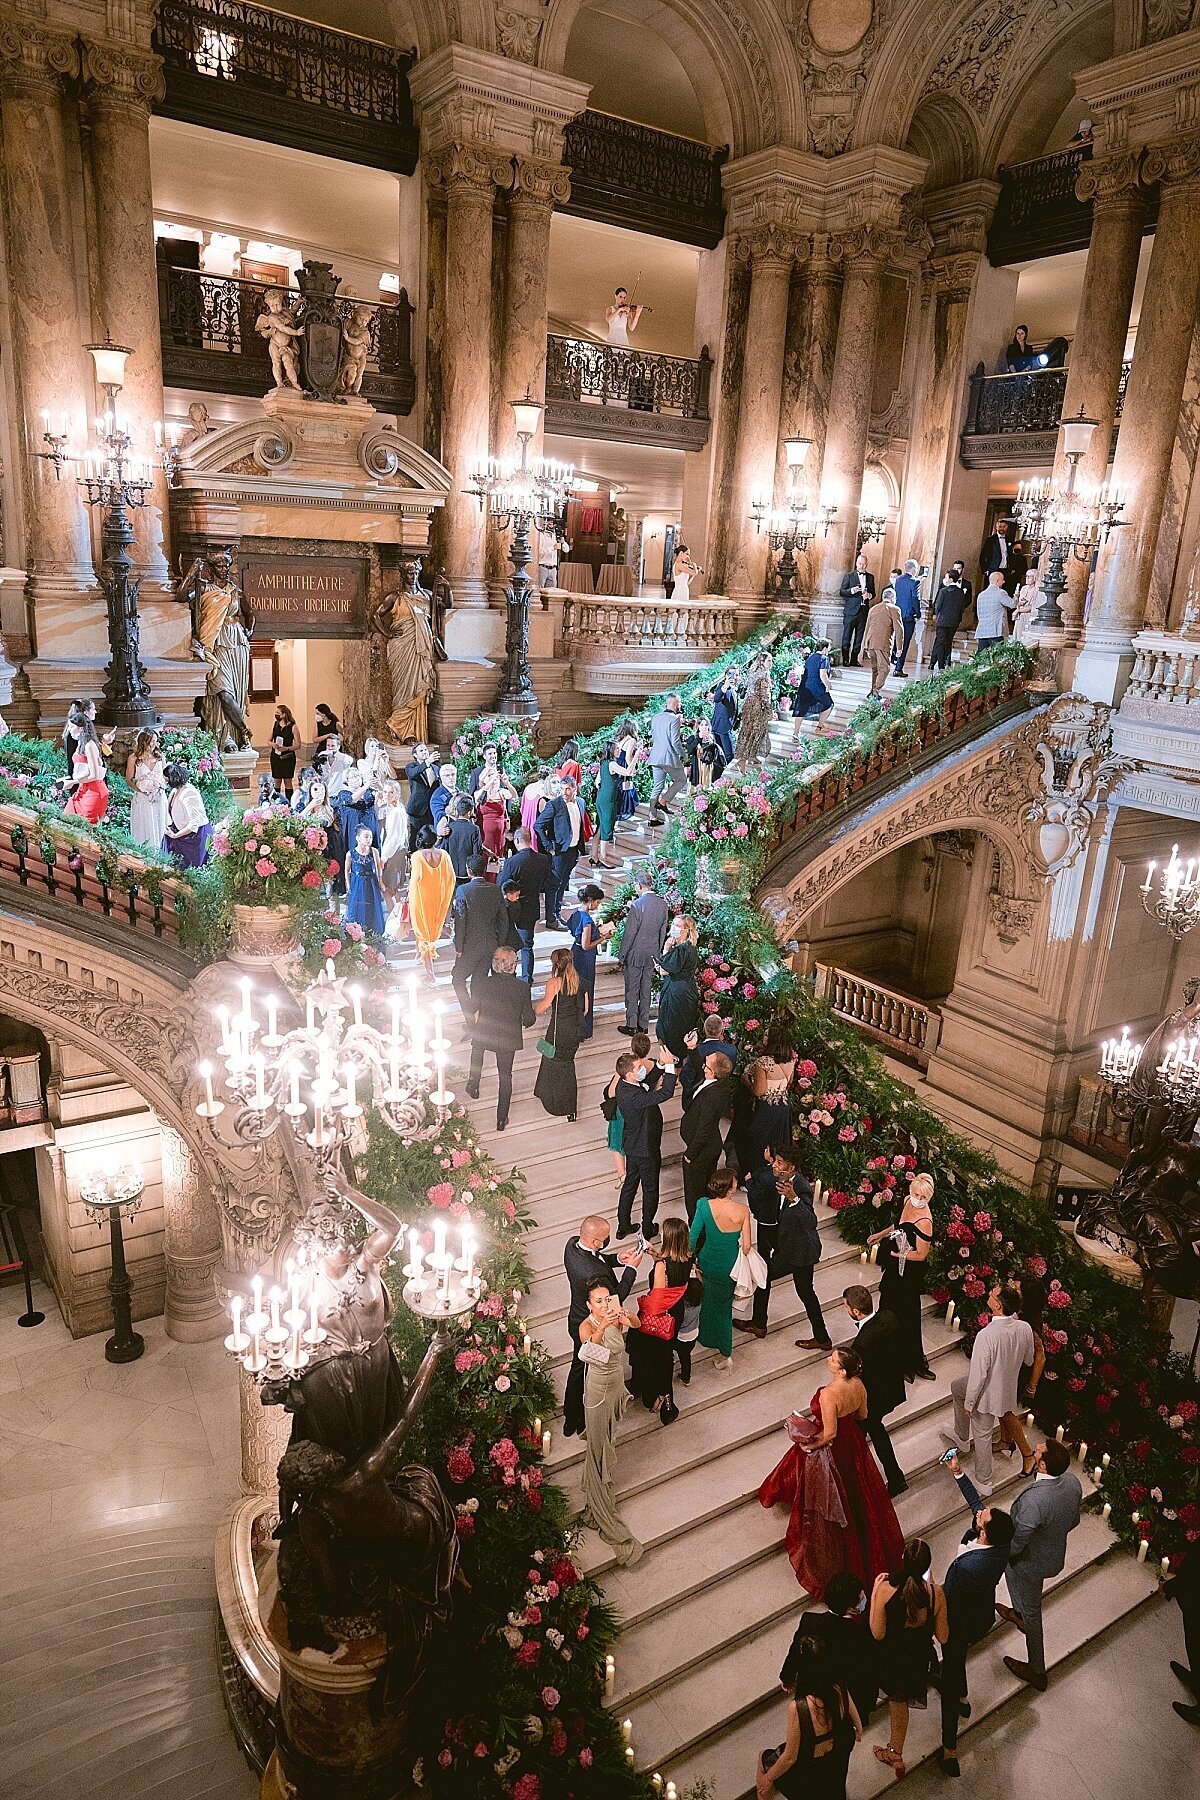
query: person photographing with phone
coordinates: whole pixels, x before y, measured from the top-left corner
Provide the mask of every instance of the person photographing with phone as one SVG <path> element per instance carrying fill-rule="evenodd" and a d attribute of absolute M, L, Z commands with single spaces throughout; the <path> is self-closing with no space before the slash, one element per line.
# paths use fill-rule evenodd
<path fill-rule="evenodd" d="M 579 1328 L 581 1358 L 585 1365 L 584 1408 L 587 1443 L 582 1475 L 583 1524 L 596 1530 L 621 1566 L 633 1565 L 644 1555 L 644 1547 L 632 1534 L 617 1510 L 615 1432 L 629 1399 L 625 1378 L 624 1331 L 635 1324 L 604 1277 L 594 1280 L 588 1290 L 588 1311 Z"/>
<path fill-rule="evenodd" d="M 966 1668 L 966 1652 L 987 1634 L 995 1620 L 997 1586 L 1006 1569 L 1015 1526 L 1007 1511 L 987 1505 L 961 1467 L 957 1451 L 951 1447 L 938 1459 L 955 1479 L 973 1520 L 942 1582 L 949 1633 L 942 1648 L 941 1707 L 942 1742 L 939 1751 L 939 1765 L 946 1776 L 959 1777 L 957 1744 L 960 1719 L 970 1717 Z"/>

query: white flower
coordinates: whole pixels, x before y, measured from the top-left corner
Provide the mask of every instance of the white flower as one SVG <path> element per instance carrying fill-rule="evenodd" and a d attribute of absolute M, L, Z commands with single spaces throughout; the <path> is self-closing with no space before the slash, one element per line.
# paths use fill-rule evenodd
<path fill-rule="evenodd" d="M 520 1758 L 521 1751 L 515 1747 L 508 1751 L 494 1762 L 494 1769 L 498 1776 L 503 1779 Z"/>
<path fill-rule="evenodd" d="M 502 1635 L 510 1648 L 515 1651 L 523 1641 L 523 1636 L 520 1630 L 510 1626 L 503 1629 Z"/>
<path fill-rule="evenodd" d="M 520 1613 L 512 1610 L 507 1616 L 509 1625 L 514 1627 L 523 1625 L 525 1621 L 524 1613 Z"/>
<path fill-rule="evenodd" d="M 1183 1428 L 1184 1421 L 1180 1415 L 1176 1414 L 1172 1414 L 1169 1418 L 1168 1423 L 1170 1428 L 1174 1430 L 1179 1430 Z"/>
<path fill-rule="evenodd" d="M 561 1647 L 564 1641 L 564 1637 L 562 1633 L 555 1629 L 551 1628 L 546 1631 L 546 1640 L 556 1649 Z"/>
<path fill-rule="evenodd" d="M 1157 1504 L 1161 1504 L 1163 1497 L 1162 1491 L 1156 1487 L 1151 1490 L 1151 1497 Z"/>
<path fill-rule="evenodd" d="M 1163 1507 L 1162 1515 L 1165 1521 L 1175 1521 L 1178 1517 L 1177 1512 L 1173 1509 Z"/>

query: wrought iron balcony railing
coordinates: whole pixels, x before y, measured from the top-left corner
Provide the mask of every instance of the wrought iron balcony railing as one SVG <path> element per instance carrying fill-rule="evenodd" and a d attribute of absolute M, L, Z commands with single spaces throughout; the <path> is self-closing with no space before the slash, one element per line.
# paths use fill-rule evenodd
<path fill-rule="evenodd" d="M 970 378 L 970 391 L 961 447 L 962 462 L 969 467 L 1032 466 L 1053 460 L 1066 389 L 1067 369 L 1060 367 L 989 376 L 980 362 Z M 1119 421 L 1131 364 L 1127 361 L 1122 367 L 1116 402 L 1116 416 Z"/>
<path fill-rule="evenodd" d="M 160 0 L 153 44 L 165 62 L 166 98 L 161 110 L 173 117 L 401 173 L 411 173 L 417 164 L 418 139 L 407 82 L 414 54 L 240 0 Z"/>
<path fill-rule="evenodd" d="M 174 267 L 159 260 L 159 306 L 164 378 L 168 385 L 233 394 L 262 395 L 273 385 L 267 343 L 254 327 L 270 284 L 208 274 L 196 270 Z M 411 354 L 412 307 L 404 290 L 395 303 L 362 302 L 350 296 L 338 296 L 338 309 L 346 314 L 362 304 L 370 307 L 371 344 L 361 392 L 381 411 L 408 414 L 415 398 L 415 378 Z"/>
<path fill-rule="evenodd" d="M 706 345 L 695 360 L 551 335 L 548 339 L 546 389 L 547 429 L 609 440 L 649 440 L 666 447 L 694 450 L 703 447 L 709 431 L 709 395 L 712 361 Z"/>
<path fill-rule="evenodd" d="M 1000 168 L 996 174 L 1001 188 L 988 238 L 988 254 L 992 264 L 1008 264 L 1089 246 L 1092 223 L 1092 202 L 1078 199 L 1075 188 L 1081 168 L 1092 158 L 1092 145 L 1077 145 L 1027 162 Z M 1153 231 L 1157 218 L 1159 194 L 1156 186 L 1146 190 L 1143 231 Z"/>
<path fill-rule="evenodd" d="M 712 248 L 720 241 L 725 226 L 720 172 L 729 150 L 638 124 L 616 116 L 588 110 L 567 125 L 564 159 L 571 168 L 571 198 L 565 211 Z"/>

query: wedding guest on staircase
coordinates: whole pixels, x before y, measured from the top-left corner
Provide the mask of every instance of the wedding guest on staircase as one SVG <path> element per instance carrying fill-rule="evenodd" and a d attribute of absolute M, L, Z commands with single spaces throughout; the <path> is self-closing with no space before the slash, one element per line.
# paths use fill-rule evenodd
<path fill-rule="evenodd" d="M 690 1239 L 704 1286 L 698 1342 L 717 1351 L 716 1367 L 724 1371 L 732 1367 L 734 1282 L 731 1274 L 740 1252 L 751 1250 L 752 1238 L 750 1209 L 735 1193 L 737 1178 L 730 1169 L 718 1169 L 709 1181 L 707 1194 L 700 1197 L 692 1224 Z"/>
<path fill-rule="evenodd" d="M 686 1038 L 700 1016 L 700 1002 L 698 986 L 699 955 L 698 950 L 698 929 L 694 920 L 677 914 L 667 935 L 664 948 L 657 960 L 658 971 L 662 978 L 655 1033 L 677 1061 L 687 1053 Z"/>
<path fill-rule="evenodd" d="M 138 733 L 132 750 L 127 760 L 125 774 L 132 793 L 130 812 L 130 834 L 135 843 L 161 850 L 166 822 L 166 786 L 165 763 L 160 748 L 158 735 L 154 731 L 144 730 Z"/>
<path fill-rule="evenodd" d="M 935 1234 L 931 1206 L 935 1183 L 927 1172 L 910 1175 L 908 1191 L 896 1224 L 868 1236 L 867 1245 L 884 1244 L 881 1261 L 880 1303 L 894 1315 L 902 1333 L 902 1370 L 906 1379 L 936 1379 L 926 1360 L 921 1335 L 922 1302 L 924 1293 L 924 1267 Z"/>
<path fill-rule="evenodd" d="M 1082 1487 L 1076 1475 L 1070 1471 L 1071 1453 L 1066 1445 L 1052 1438 L 1041 1445 L 1036 1453 L 1035 1480 L 1019 1493 L 1010 1510 L 1014 1527 L 1006 1578 L 1011 1606 L 997 1605 L 1000 1616 L 1023 1632 L 1026 1639 L 1026 1661 L 1004 1655 L 1004 1665 L 1019 1679 L 1041 1692 L 1047 1685 L 1042 1614 L 1044 1581 L 1063 1572 L 1068 1536 L 1079 1522 Z M 995 1327 L 993 1321 L 981 1336 Z"/>
<path fill-rule="evenodd" d="M 708 1191 L 710 1180 L 720 1161 L 725 1148 L 725 1131 L 732 1117 L 733 1102 L 732 1061 L 719 1051 L 712 1051 L 706 1059 L 703 1079 L 686 1101 L 680 1127 L 684 1147 L 683 1162 L 684 1199 L 689 1224 L 693 1220 L 700 1196 Z"/>
<path fill-rule="evenodd" d="M 287 705 L 276 706 L 270 744 L 270 775 L 285 798 L 290 799 L 294 788 L 299 737 L 293 715 Z"/>
<path fill-rule="evenodd" d="M 665 1048 L 659 1051 L 656 1079 L 650 1080 L 650 1065 L 629 1054 L 618 1059 L 617 1069 L 621 1077 L 616 1101 L 623 1118 L 623 1151 L 626 1161 L 626 1172 L 618 1200 L 618 1238 L 632 1235 L 632 1207 L 641 1189 L 641 1234 L 648 1239 L 656 1234 L 661 1166 L 662 1106 L 675 1092 L 676 1072 L 673 1058 Z"/>
<path fill-rule="evenodd" d="M 661 1239 L 650 1249 L 654 1262 L 648 1291 L 638 1299 L 637 1326 L 627 1337 L 631 1376 L 631 1391 L 647 1410 L 656 1411 L 664 1427 L 679 1418 L 673 1395 L 674 1342 L 683 1318 L 685 1298 L 693 1265 L 687 1222 L 674 1216 L 664 1220 Z"/>
<path fill-rule="evenodd" d="M 949 1635 L 944 1589 L 928 1576 L 933 1558 L 927 1541 L 915 1537 L 906 1542 L 896 1570 L 876 1577 L 870 1600 L 870 1628 L 879 1646 L 878 1677 L 889 1708 L 889 1736 L 886 1744 L 872 1747 L 876 1758 L 891 1768 L 897 1780 L 904 1778 L 906 1768 L 903 1756 L 911 1705 L 926 1705 L 933 1639 L 944 1645 Z"/>
<path fill-rule="evenodd" d="M 833 1676 L 847 1689 L 864 1726 L 875 1706 L 878 1689 L 876 1670 L 877 1650 L 868 1622 L 868 1597 L 858 1576 L 845 1572 L 833 1575 L 827 1584 L 823 1605 L 817 1604 L 804 1610 L 779 1673 L 780 1685 L 790 1692 L 795 1690 L 797 1662 L 804 1638 L 815 1638 L 829 1656 Z"/>
<path fill-rule="evenodd" d="M 532 985 L 534 970 L 534 948 L 536 928 L 541 911 L 541 904 L 551 873 L 550 858 L 532 847 L 533 843 L 532 832 L 522 827 L 515 832 L 513 853 L 506 859 L 500 870 L 499 881 L 502 889 L 516 881 L 521 891 L 517 908 L 516 922 L 521 948 L 521 977 Z"/>
<path fill-rule="evenodd" d="M 655 891 L 653 873 L 644 865 L 636 875 L 637 895 L 626 910 L 618 962 L 624 976 L 625 1023 L 617 1028 L 624 1035 L 631 1036 L 649 1029 L 653 978 L 658 958 L 662 952 L 670 919 L 670 910 L 665 899 Z"/>
<path fill-rule="evenodd" d="M 594 1028 L 595 987 L 597 956 L 602 944 L 614 934 L 616 927 L 612 922 L 601 924 L 596 915 L 604 897 L 603 889 L 593 884 L 587 884 L 579 890 L 580 906 L 568 916 L 567 925 L 573 939 L 572 958 L 585 992 L 587 1002 L 581 1042 L 592 1038 Z"/>
<path fill-rule="evenodd" d="M 473 857 L 469 865 L 469 878 L 457 891 L 453 906 L 455 961 L 451 980 L 463 1015 L 469 1023 L 478 1009 L 479 989 L 490 977 L 496 951 L 503 945 L 508 923 L 507 910 L 502 891 L 487 879 L 487 858 L 481 854 Z"/>
<path fill-rule="evenodd" d="M 496 1062 L 498 1082 L 496 1121 L 497 1132 L 506 1130 L 511 1102 L 513 1059 L 523 1046 L 523 1031 L 535 1022 L 529 986 L 516 975 L 517 952 L 501 946 L 493 953 L 490 972 L 485 979 L 475 979 L 472 991 L 473 1015 L 469 1027 L 472 1044 L 469 1074 L 466 1091 L 472 1099 L 479 1099 L 480 1082 L 485 1054 L 491 1052 Z"/>
<path fill-rule="evenodd" d="M 585 1363 L 584 1392 L 584 1418 L 587 1441 L 582 1472 L 583 1524 L 594 1529 L 612 1550 L 618 1566 L 627 1567 L 639 1562 L 645 1548 L 633 1535 L 618 1511 L 615 1438 L 617 1426 L 630 1398 L 625 1382 L 624 1331 L 634 1324 L 603 1277 L 593 1280 L 588 1293 L 588 1311 L 579 1328 L 581 1360 Z"/>
<path fill-rule="evenodd" d="M 947 1570 L 944 1583 L 948 1630 L 941 1657 L 941 1744 L 938 1758 L 942 1773 L 952 1778 L 959 1775 L 957 1748 L 960 1720 L 970 1717 L 966 1663 L 967 1651 L 990 1631 L 995 1621 L 997 1586 L 1006 1569 L 1015 1525 L 1006 1511 L 986 1504 L 962 1469 L 955 1454 L 944 1464 L 957 1482 L 973 1520 Z"/>
<path fill-rule="evenodd" d="M 894 1316 L 883 1306 L 875 1313 L 872 1292 L 859 1284 L 843 1289 L 843 1303 L 857 1330 L 854 1345 L 863 1360 L 863 1377 L 868 1399 L 868 1411 L 865 1426 L 887 1481 L 889 1496 L 894 1498 L 906 1491 L 907 1485 L 885 1425 L 886 1416 L 906 1401 L 906 1386 L 900 1367 L 900 1330 Z"/>
<path fill-rule="evenodd" d="M 437 842 L 445 848 L 452 864 L 456 881 L 460 886 L 470 880 L 472 862 L 484 855 L 482 837 L 473 815 L 472 803 L 469 797 L 456 795 L 438 827 Z"/>
<path fill-rule="evenodd" d="M 684 1037 L 687 1053 L 680 1066 L 680 1089 L 685 1109 L 690 1102 L 692 1095 L 705 1077 L 705 1065 L 708 1057 L 715 1053 L 727 1057 L 732 1065 L 736 1066 L 737 1049 L 727 1024 L 717 1012 L 706 1016 L 699 1028 L 695 1028 Z"/>
<path fill-rule="evenodd" d="M 605 1282 L 618 1299 L 623 1301 L 633 1284 L 640 1258 L 635 1250 L 610 1253 L 611 1228 L 602 1215 L 590 1214 L 582 1220 L 577 1234 L 567 1241 L 563 1259 L 570 1292 L 567 1322 L 575 1351 L 565 1386 L 563 1435 L 570 1438 L 584 1429 L 583 1401 L 584 1367 L 578 1356 L 579 1328 L 588 1311 L 588 1293 L 597 1280 Z"/>
<path fill-rule="evenodd" d="M 721 748 L 727 765 L 734 760 L 734 733 L 739 717 L 739 706 L 736 687 L 727 673 L 714 688 L 711 695 L 712 705 L 711 724 L 714 737 Z"/>
<path fill-rule="evenodd" d="M 1172 1702 L 1173 1708 L 1179 1716 L 1194 1725 L 1200 1725 L 1200 1606 L 1200 1543 L 1189 1543 L 1183 1554 L 1179 1569 L 1163 1585 L 1162 1591 L 1165 1598 L 1176 1601 L 1182 1613 L 1186 1664 L 1171 1660 L 1171 1670 L 1190 1692 L 1191 1702 Z"/>
<path fill-rule="evenodd" d="M 805 1635 L 795 1647 L 792 1662 L 794 1692 L 787 1709 L 787 1735 L 783 1745 L 764 1751 L 760 1758 L 756 1784 L 756 1800 L 771 1800 L 776 1793 L 788 1800 L 845 1800 L 849 1759 L 862 1734 L 862 1721 L 844 1682 L 839 1679 L 833 1657 L 816 1635 Z"/>
<path fill-rule="evenodd" d="M 982 1497 L 991 1496 L 992 1480 L 993 1434 L 1000 1418 L 1016 1409 L 1022 1367 L 1032 1364 L 1034 1352 L 1032 1328 L 1018 1317 L 1021 1297 L 1014 1287 L 996 1282 L 988 1299 L 994 1315 L 976 1337 L 971 1352 L 969 1372 L 950 1383 L 954 1407 L 954 1427 L 941 1430 L 944 1439 L 962 1455 L 974 1446 L 975 1485 Z"/>
<path fill-rule="evenodd" d="M 577 1119 L 578 1093 L 575 1059 L 587 1017 L 588 1001 L 569 949 L 560 946 L 551 953 L 549 978 L 542 997 L 533 1008 L 538 1018 L 549 1017 L 538 1042 L 539 1064 L 533 1092 L 547 1113 L 573 1122 Z"/>
<path fill-rule="evenodd" d="M 93 824 L 103 820 L 108 810 L 109 797 L 104 756 L 95 720 L 95 705 L 90 701 L 86 707 L 73 707 L 68 721 L 71 749 L 69 761 L 70 795 L 63 809 L 65 815 L 79 817 Z M 64 732 L 64 742 L 68 742 L 68 735 Z"/>

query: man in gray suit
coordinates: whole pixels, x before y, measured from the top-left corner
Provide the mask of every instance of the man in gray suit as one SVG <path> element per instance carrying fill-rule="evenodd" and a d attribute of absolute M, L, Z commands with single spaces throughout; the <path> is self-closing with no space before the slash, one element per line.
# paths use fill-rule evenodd
<path fill-rule="evenodd" d="M 662 813 L 670 811 L 670 799 L 684 783 L 684 762 L 680 718 L 681 704 L 678 694 L 667 695 L 665 710 L 654 715 L 651 722 L 651 740 L 649 762 L 653 773 L 652 790 L 649 803 L 649 822 L 653 827 L 662 824 Z"/>
<path fill-rule="evenodd" d="M 992 1435 L 1000 1417 L 1017 1409 L 1020 1376 L 1024 1364 L 1033 1365 L 1035 1342 L 1030 1324 L 1016 1316 L 1022 1299 L 1014 1286 L 996 1284 L 988 1298 L 994 1316 L 978 1335 L 973 1346 L 969 1374 L 951 1382 L 955 1421 L 955 1431 L 942 1430 L 944 1439 L 965 1455 L 968 1449 L 968 1431 L 974 1446 L 976 1490 L 986 1498 L 991 1492 L 992 1460 Z"/>
<path fill-rule="evenodd" d="M 1002 1660 L 1011 1673 L 1041 1692 L 1047 1685 L 1042 1618 L 1043 1581 L 1060 1573 L 1065 1565 L 1067 1536 L 1079 1522 L 1082 1490 L 1078 1477 L 1070 1471 L 1071 1453 L 1065 1444 L 1052 1439 L 1040 1446 L 1035 1457 L 1035 1481 L 1018 1495 L 1010 1511 L 1015 1530 L 1009 1554 L 1006 1578 L 1012 1606 L 997 1605 L 998 1614 L 1026 1634 L 1027 1662 L 1006 1655 Z"/>
<path fill-rule="evenodd" d="M 644 869 L 636 877 L 638 895 L 626 912 L 618 961 L 624 975 L 626 1023 L 618 1029 L 626 1036 L 648 1031 L 653 977 L 656 959 L 661 955 L 670 917 L 669 907 L 665 899 L 654 891 L 652 875 Z"/>

